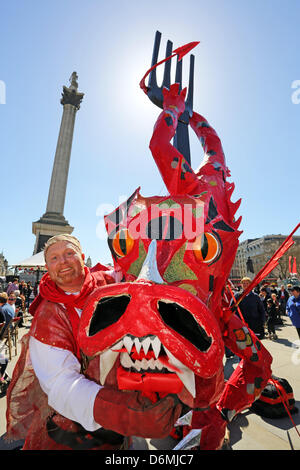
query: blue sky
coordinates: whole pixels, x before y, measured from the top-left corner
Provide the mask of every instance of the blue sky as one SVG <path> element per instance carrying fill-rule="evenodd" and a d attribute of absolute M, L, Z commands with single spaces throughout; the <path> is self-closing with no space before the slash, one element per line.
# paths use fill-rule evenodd
<path fill-rule="evenodd" d="M 59 0 L 12 0 L 1 3 L 0 54 L 1 59 L 0 118 L 1 132 L 0 149 L 2 173 L 0 250 L 12 265 L 32 255 L 35 239 L 31 224 L 45 213 L 52 168 L 62 112 L 60 101 L 62 85 L 69 85 L 70 74 L 76 69 L 79 77 L 79 90 L 85 93 L 81 108 L 77 113 L 64 215 L 75 229 L 73 234 L 80 239 L 86 256 L 91 256 L 93 264 L 111 262 L 106 242 L 101 235 L 101 216 L 104 207 L 111 208 L 118 205 L 122 196 L 129 196 L 139 185 L 144 196 L 167 194 L 166 190 L 153 160 L 148 146 L 159 111 L 139 88 L 139 81 L 150 66 L 155 30 L 162 31 L 161 51 L 163 56 L 167 39 L 172 39 L 175 48 L 191 41 L 201 41 L 196 49 L 194 109 L 207 118 L 221 138 L 231 176 L 236 186 L 233 199 L 243 198 L 238 214 L 243 216 L 241 240 L 269 234 L 289 234 L 300 220 L 299 197 L 300 108 L 296 89 L 292 89 L 292 83 L 300 79 L 299 33 L 300 2 L 296 0 L 279 1 L 213 0 L 158 1 L 114 0 Z M 192 166 L 198 167 L 204 152 L 191 134 Z M 3 82 L 5 86 L 5 104 L 3 98 Z"/>

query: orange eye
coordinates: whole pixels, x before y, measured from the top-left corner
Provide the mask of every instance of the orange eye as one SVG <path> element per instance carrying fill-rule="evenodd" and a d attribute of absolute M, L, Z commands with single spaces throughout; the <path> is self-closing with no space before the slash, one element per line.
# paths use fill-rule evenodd
<path fill-rule="evenodd" d="M 134 240 L 130 235 L 128 230 L 126 229 L 122 229 L 118 231 L 113 240 L 112 245 L 115 252 L 119 257 L 123 257 L 131 252 L 134 244 Z"/>
<path fill-rule="evenodd" d="M 193 249 L 195 256 L 197 260 L 202 262 L 209 263 L 213 261 L 220 253 L 220 243 L 217 238 L 213 234 L 206 232 L 201 235 L 197 238 L 193 244 Z"/>

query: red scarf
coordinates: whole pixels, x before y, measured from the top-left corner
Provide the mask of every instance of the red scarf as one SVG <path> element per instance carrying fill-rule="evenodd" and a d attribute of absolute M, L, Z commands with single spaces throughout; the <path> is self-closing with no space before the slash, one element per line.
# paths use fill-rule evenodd
<path fill-rule="evenodd" d="M 39 293 L 30 306 L 29 311 L 33 316 L 36 312 L 38 307 L 43 299 L 56 303 L 60 303 L 64 305 L 66 309 L 70 322 L 71 322 L 73 334 L 76 340 L 78 331 L 80 319 L 75 309 L 77 308 L 82 310 L 88 296 L 98 287 L 115 281 L 99 270 L 92 272 L 86 267 L 84 267 L 85 273 L 85 277 L 83 285 L 78 295 L 71 294 L 67 294 L 60 288 L 56 285 L 47 272 L 42 278 L 39 285 Z M 80 358 L 79 347 L 77 353 L 78 358 Z M 99 266 L 104 269 L 106 268 L 100 265 Z"/>

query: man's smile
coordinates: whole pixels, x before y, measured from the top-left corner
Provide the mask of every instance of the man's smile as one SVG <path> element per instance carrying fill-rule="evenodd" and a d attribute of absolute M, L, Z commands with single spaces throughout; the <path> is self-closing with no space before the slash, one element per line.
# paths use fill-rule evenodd
<path fill-rule="evenodd" d="M 66 268 L 59 270 L 58 274 L 65 274 L 69 272 L 73 271 L 73 268 L 69 267 L 67 268 Z"/>

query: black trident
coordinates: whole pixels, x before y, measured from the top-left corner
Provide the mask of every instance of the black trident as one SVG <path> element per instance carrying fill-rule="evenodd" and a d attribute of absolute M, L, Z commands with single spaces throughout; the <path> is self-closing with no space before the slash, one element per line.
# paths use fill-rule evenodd
<path fill-rule="evenodd" d="M 194 80 L 194 63 L 195 57 L 191 53 L 190 58 L 189 80 L 187 97 L 185 103 L 185 110 L 179 118 L 177 129 L 174 138 L 173 146 L 183 155 L 187 162 L 191 165 L 191 161 L 188 126 L 190 118 L 193 113 L 193 102 Z M 151 71 L 149 75 L 149 79 L 147 89 L 147 94 L 150 100 L 158 107 L 163 108 L 163 98 L 162 89 L 165 87 L 169 88 L 171 84 L 171 60 L 168 60 L 165 65 L 162 84 L 160 87 L 157 85 L 156 68 Z M 161 38 L 161 34 L 158 30 L 155 36 L 152 59 L 151 68 L 157 63 Z M 182 58 L 180 61 L 177 56 L 177 61 L 175 75 L 175 82 L 179 84 L 180 92 L 182 89 Z M 166 46 L 166 58 L 172 54 L 173 44 L 169 39 Z"/>

